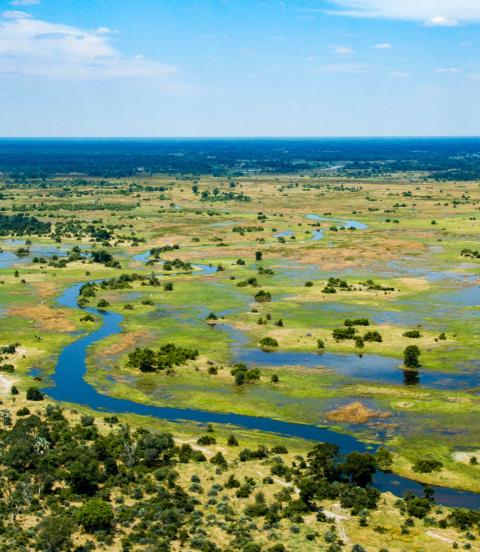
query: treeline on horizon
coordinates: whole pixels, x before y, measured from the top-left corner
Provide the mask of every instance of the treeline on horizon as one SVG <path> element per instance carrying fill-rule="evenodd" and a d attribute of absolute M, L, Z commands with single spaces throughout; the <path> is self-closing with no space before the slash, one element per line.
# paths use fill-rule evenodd
<path fill-rule="evenodd" d="M 353 176 L 373 176 L 388 173 L 412 171 L 425 173 L 430 178 L 438 180 L 474 180 L 480 178 L 480 138 L 376 139 L 233 139 L 85 140 L 44 140 L 24 139 L 0 140 L 0 171 L 6 176 L 20 182 L 25 179 L 46 178 L 58 175 L 78 174 L 95 177 L 124 177 L 154 174 L 237 176 L 253 173 L 293 173 L 307 171 L 320 173 L 339 163 L 338 173 Z"/>

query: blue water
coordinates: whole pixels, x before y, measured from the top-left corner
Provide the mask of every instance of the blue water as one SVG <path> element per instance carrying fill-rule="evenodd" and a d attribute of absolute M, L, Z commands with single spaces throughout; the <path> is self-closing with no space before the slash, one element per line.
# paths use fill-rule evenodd
<path fill-rule="evenodd" d="M 6 269 L 11 267 L 16 264 L 23 264 L 31 262 L 32 258 L 35 256 L 39 257 L 50 258 L 54 255 L 61 257 L 67 256 L 69 248 L 60 248 L 53 245 L 43 244 L 32 244 L 28 246 L 25 245 L 25 240 L 13 239 L 3 240 L 2 245 L 12 246 L 16 248 L 25 247 L 29 250 L 29 254 L 24 256 L 17 256 L 14 251 L 4 250 L 0 252 L 0 269 Z"/>
<path fill-rule="evenodd" d="M 203 264 L 197 263 L 199 264 L 192 264 L 195 274 L 202 275 L 209 275 L 213 274 L 217 271 L 217 267 L 214 265 L 209 265 Z M 150 250 L 133 256 L 132 255 L 132 259 L 137 262 L 147 263 L 150 258 Z M 177 273 L 171 272 L 172 276 Z M 161 259 L 158 259 L 158 262 L 162 262 Z"/>
<path fill-rule="evenodd" d="M 150 258 L 150 251 L 146 251 L 132 256 L 132 259 L 137 262 L 144 263 L 148 262 L 148 261 Z"/>
<path fill-rule="evenodd" d="M 251 429 L 270 432 L 289 437 L 295 437 L 313 441 L 335 443 L 340 447 L 342 454 L 357 451 L 375 450 L 375 446 L 369 446 L 351 436 L 338 433 L 329 429 L 306 424 L 297 424 L 272 419 L 228 413 L 211 412 L 200 410 L 153 406 L 113 397 L 100 393 L 84 379 L 86 372 L 86 359 L 89 346 L 109 336 L 121 333 L 122 315 L 112 312 L 106 312 L 91 308 L 84 309 L 102 319 L 102 326 L 93 332 L 80 338 L 63 349 L 58 360 L 53 379 L 54 387 L 43 390 L 56 400 L 80 404 L 100 411 L 132 413 L 174 421 L 187 420 L 202 423 L 230 424 Z M 418 483 L 390 473 L 378 472 L 375 477 L 374 484 L 380 491 L 402 494 L 409 490 L 421 496 L 424 487 Z M 450 506 L 476 508 L 480 508 L 480 495 L 442 487 L 434 487 L 436 500 L 440 503 Z M 77 299 L 82 284 L 78 283 L 64 291 L 58 302 L 62 307 L 77 308 Z"/>
<path fill-rule="evenodd" d="M 324 235 L 323 230 L 314 230 L 312 234 L 312 241 L 318 241 L 324 238 Z"/>
<path fill-rule="evenodd" d="M 265 352 L 260 349 L 247 347 L 248 339 L 244 333 L 226 324 L 222 323 L 215 325 L 217 329 L 227 332 L 232 340 L 232 352 L 235 362 L 243 362 L 255 366 L 274 367 L 297 366 L 312 368 L 320 368 L 325 367 L 343 376 L 372 382 L 399 385 L 420 385 L 426 388 L 442 390 L 455 390 L 472 389 L 480 386 L 480 372 L 477 368 L 470 371 L 452 373 L 427 370 L 412 371 L 402 369 L 401 361 L 395 358 L 372 354 L 365 354 L 361 356 L 354 354 L 344 354 L 328 352 L 319 353 L 278 351 L 272 352 Z"/>
<path fill-rule="evenodd" d="M 310 214 L 306 217 L 311 220 L 321 221 L 325 221 L 339 223 L 343 226 L 348 229 L 364 230 L 368 228 L 367 225 L 358 221 L 348 220 L 326 217 L 314 214 Z"/>

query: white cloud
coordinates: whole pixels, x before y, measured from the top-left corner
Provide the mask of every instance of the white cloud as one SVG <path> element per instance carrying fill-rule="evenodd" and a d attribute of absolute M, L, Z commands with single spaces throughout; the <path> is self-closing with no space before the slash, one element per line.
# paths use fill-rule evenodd
<path fill-rule="evenodd" d="M 400 71 L 394 71 L 389 74 L 389 77 L 399 79 L 404 79 L 410 77 L 410 75 L 408 72 Z"/>
<path fill-rule="evenodd" d="M 454 74 L 463 73 L 463 71 L 461 68 L 455 67 L 447 67 L 445 68 L 437 68 L 435 71 L 438 73 Z"/>
<path fill-rule="evenodd" d="M 352 48 L 345 46 L 336 46 L 330 46 L 330 48 L 338 55 L 346 56 L 347 55 L 351 55 L 355 52 Z"/>
<path fill-rule="evenodd" d="M 459 23 L 480 22 L 480 0 L 329 0 L 331 4 L 340 9 L 330 11 L 339 15 L 346 15 L 356 17 L 368 17 L 418 21 L 434 26 L 452 26 Z"/>
<path fill-rule="evenodd" d="M 111 34 L 116 32 L 107 27 L 100 27 L 96 29 L 95 32 L 99 34 Z"/>
<path fill-rule="evenodd" d="M 386 42 L 384 43 L 380 43 L 375 45 L 374 48 L 377 49 L 384 50 L 388 49 L 392 49 L 393 47 L 390 43 L 386 43 Z"/>
<path fill-rule="evenodd" d="M 126 56 L 116 49 L 111 41 L 110 30 L 105 27 L 92 32 L 66 25 L 36 19 L 25 13 L 8 11 L 3 13 L 0 19 L 0 74 L 12 76 L 22 76 L 64 80 L 101 80 L 122 78 L 140 80 L 165 80 L 176 72 L 176 68 L 158 61 L 139 57 Z"/>
<path fill-rule="evenodd" d="M 435 26 L 446 27 L 453 27 L 458 25 L 460 23 L 456 20 L 447 18 L 443 16 L 434 16 L 426 21 L 424 25 L 433 27 Z"/>
<path fill-rule="evenodd" d="M 2 13 L 1 16 L 6 19 L 23 19 L 31 17 L 28 13 L 22 11 L 14 10 L 7 10 Z"/>
<path fill-rule="evenodd" d="M 40 0 L 12 0 L 10 3 L 11 5 L 16 6 L 29 6 L 36 5 L 40 4 Z"/>

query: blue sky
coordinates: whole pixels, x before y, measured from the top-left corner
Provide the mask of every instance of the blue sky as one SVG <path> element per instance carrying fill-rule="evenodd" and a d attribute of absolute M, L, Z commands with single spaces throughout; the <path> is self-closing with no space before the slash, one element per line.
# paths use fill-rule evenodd
<path fill-rule="evenodd" d="M 480 0 L 4 0 L 0 0 L 0 136 L 307 136 L 480 135 Z"/>

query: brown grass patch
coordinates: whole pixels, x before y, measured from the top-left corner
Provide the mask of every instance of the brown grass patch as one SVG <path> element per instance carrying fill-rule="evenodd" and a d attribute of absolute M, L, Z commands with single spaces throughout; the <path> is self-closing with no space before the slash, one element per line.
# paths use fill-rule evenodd
<path fill-rule="evenodd" d="M 369 408 L 359 401 L 356 401 L 326 413 L 326 419 L 331 421 L 361 424 L 367 423 L 372 419 L 379 418 L 383 418 L 391 416 L 391 413 L 387 412 L 375 411 Z"/>
<path fill-rule="evenodd" d="M 37 295 L 42 298 L 48 298 L 56 295 L 57 291 L 57 286 L 52 282 L 36 282 L 31 285 L 34 287 L 36 294 Z"/>
<path fill-rule="evenodd" d="M 74 331 L 76 328 L 74 324 L 58 309 L 53 309 L 44 303 L 36 306 L 30 306 L 14 307 L 10 309 L 9 314 L 33 320 L 41 329 L 47 330 L 70 331 Z"/>
<path fill-rule="evenodd" d="M 103 356 L 116 356 L 134 348 L 134 347 L 139 346 L 142 342 L 146 342 L 150 334 L 146 331 L 137 331 L 126 333 L 122 333 L 118 342 L 111 344 L 101 350 L 100 354 Z"/>

